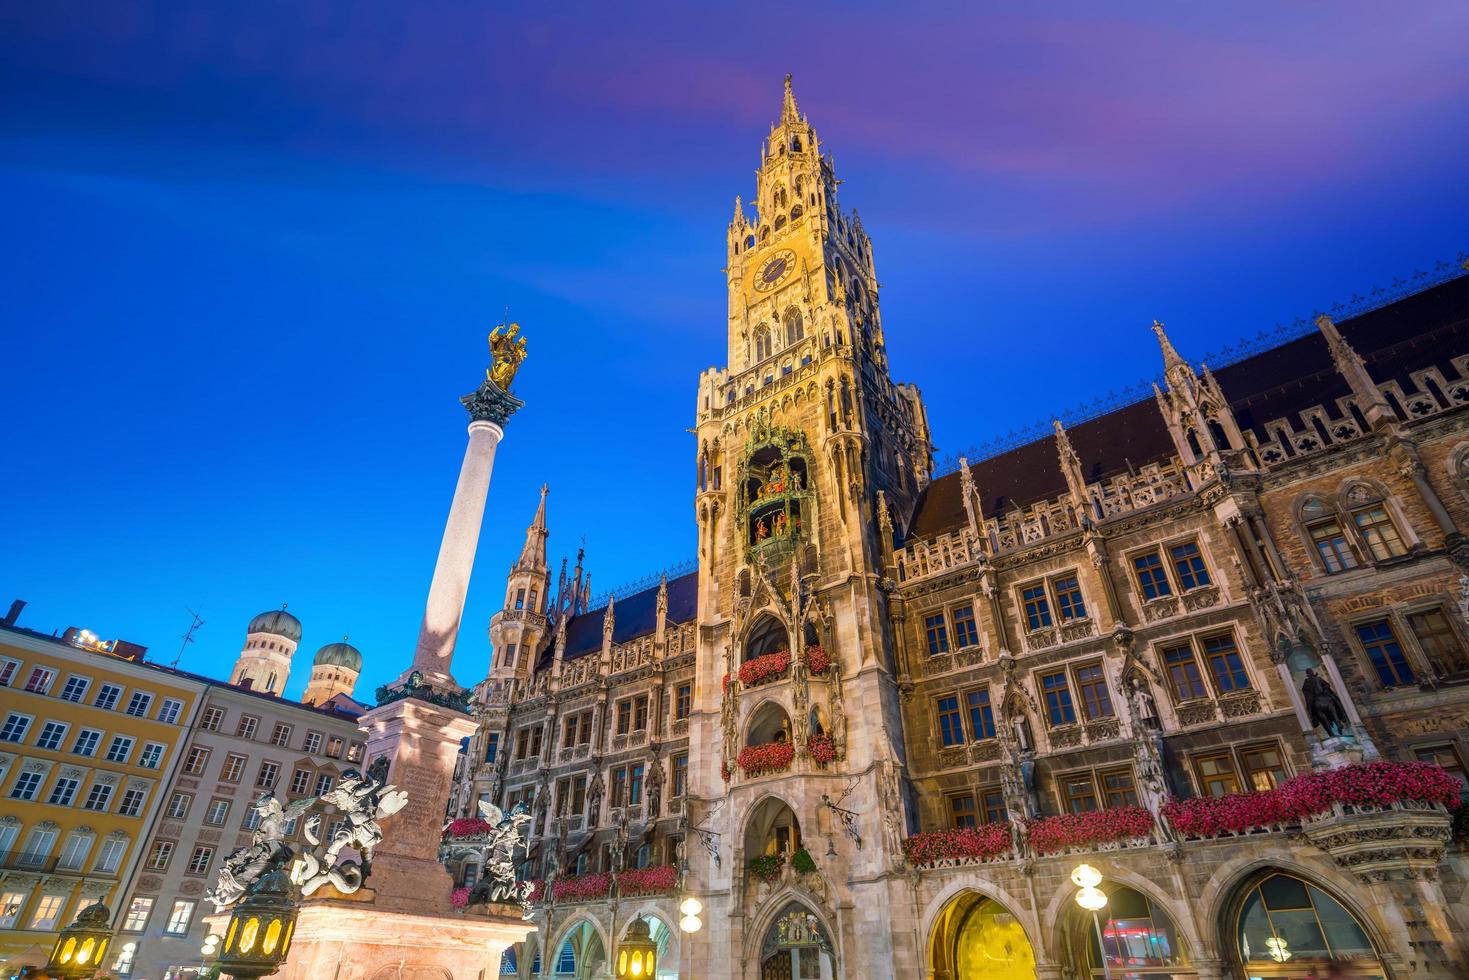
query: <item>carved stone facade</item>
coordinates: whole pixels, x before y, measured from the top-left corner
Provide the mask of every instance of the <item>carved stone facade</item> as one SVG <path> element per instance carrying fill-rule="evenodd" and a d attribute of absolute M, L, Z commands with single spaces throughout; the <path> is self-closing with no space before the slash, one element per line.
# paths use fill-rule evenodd
<path fill-rule="evenodd" d="M 532 807 L 530 873 L 553 881 L 539 907 L 542 976 L 568 943 L 580 976 L 599 976 L 631 918 L 647 914 L 675 930 L 679 894 L 700 897 L 704 929 L 669 940 L 686 976 L 965 976 L 966 921 L 1017 931 L 1002 945 L 1044 978 L 1101 975 L 1067 875 L 1083 859 L 1099 868 L 1115 901 L 1139 904 L 1171 951 L 1148 975 L 1239 977 L 1263 953 L 1241 948 L 1239 919 L 1278 873 L 1324 908 L 1336 902 L 1363 937 L 1356 964 L 1393 977 L 1451 977 L 1465 970 L 1466 872 L 1441 806 L 1338 809 L 1292 824 L 1209 838 L 1179 834 L 1161 814 L 1166 801 L 1274 788 L 1294 775 L 1378 760 L 1438 762 L 1462 778 L 1469 718 L 1469 548 L 1469 278 L 1459 275 L 1214 371 L 1183 358 L 1155 322 L 1165 372 L 1154 396 L 939 477 L 918 389 L 890 380 L 870 242 L 856 217 L 837 206 L 835 172 L 787 86 L 781 117 L 762 148 L 754 218 L 738 203 L 728 233 L 728 363 L 700 375 L 696 418 L 698 571 L 593 608 L 582 560 L 551 589 L 543 499 L 490 630 L 496 651 L 456 793 L 457 814 L 469 817 L 477 799 Z M 1150 828 L 1087 844 L 1045 847 L 1032 838 L 1048 816 L 1131 809 Z M 1005 824 L 991 857 L 911 862 L 903 847 L 917 833 Z M 669 862 L 682 872 L 678 894 L 629 895 L 587 875 Z M 521 949 L 513 969 L 531 976 L 534 946 Z M 1320 968 L 1307 949 L 1279 961 Z"/>

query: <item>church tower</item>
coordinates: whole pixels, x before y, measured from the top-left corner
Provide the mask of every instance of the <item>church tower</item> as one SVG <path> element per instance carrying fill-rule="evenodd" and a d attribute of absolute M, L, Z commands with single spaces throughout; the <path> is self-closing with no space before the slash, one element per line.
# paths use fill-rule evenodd
<path fill-rule="evenodd" d="M 302 637 L 301 622 L 284 607 L 278 610 L 271 610 L 256 616 L 248 623 L 246 642 L 231 673 L 230 683 L 268 694 L 279 695 L 285 686 L 290 672 L 292 659 Z"/>
<path fill-rule="evenodd" d="M 545 613 L 549 575 L 546 556 L 546 544 L 549 533 L 546 522 L 547 486 L 543 485 L 535 514 L 527 530 L 521 555 L 508 571 L 504 607 L 492 617 L 489 630 L 493 656 L 489 678 L 495 681 L 529 677 L 534 668 L 534 661 L 545 637 L 548 623 Z"/>
<path fill-rule="evenodd" d="M 797 851 L 828 855 L 821 872 L 833 890 L 817 913 L 828 942 L 839 927 L 850 963 L 893 964 L 890 931 L 859 929 L 836 908 L 889 908 L 888 875 L 903 860 L 898 840 L 906 833 L 903 736 L 883 580 L 895 521 L 904 519 L 933 472 L 928 426 L 919 390 L 890 378 L 872 246 L 857 214 L 841 207 L 835 170 L 808 118 L 801 113 L 787 76 L 780 116 L 762 147 L 752 215 L 738 198 L 727 235 L 727 367 L 706 370 L 700 377 L 696 419 L 699 565 L 699 710 L 691 738 L 694 794 L 708 803 L 691 803 L 690 826 L 718 836 L 729 862 L 716 863 L 697 845 L 688 849 L 712 905 L 708 919 L 752 934 L 712 937 L 714 947 L 760 949 L 785 926 L 773 904 L 789 899 L 745 887 L 750 858 L 805 862 Z M 726 977 L 729 964 L 695 961 L 696 976 Z"/>

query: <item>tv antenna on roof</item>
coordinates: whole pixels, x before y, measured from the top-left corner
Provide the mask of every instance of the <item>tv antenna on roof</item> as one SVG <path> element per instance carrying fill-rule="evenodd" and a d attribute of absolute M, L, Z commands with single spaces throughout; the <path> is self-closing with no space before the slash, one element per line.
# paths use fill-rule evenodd
<path fill-rule="evenodd" d="M 177 668 L 183 653 L 188 645 L 194 642 L 194 633 L 206 623 L 194 609 L 186 609 L 191 614 L 192 620 L 185 633 L 181 635 L 181 645 L 179 651 L 171 665 L 172 668 Z"/>

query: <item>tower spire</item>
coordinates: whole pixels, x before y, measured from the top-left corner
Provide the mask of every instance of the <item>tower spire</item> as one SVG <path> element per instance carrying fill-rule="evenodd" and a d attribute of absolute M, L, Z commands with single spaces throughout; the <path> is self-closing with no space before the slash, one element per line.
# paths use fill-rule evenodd
<path fill-rule="evenodd" d="M 1165 325 L 1155 318 L 1152 323 L 1152 328 L 1160 345 L 1165 363 L 1165 371 L 1170 370 L 1176 366 L 1186 364 L 1172 344 L 1165 331 Z"/>
<path fill-rule="evenodd" d="M 546 566 L 546 555 L 545 548 L 548 532 L 546 522 L 546 504 L 548 492 L 548 484 L 543 484 L 540 493 L 539 503 L 533 519 L 526 532 L 526 538 L 520 558 L 515 567 L 519 570 L 543 570 Z"/>
<path fill-rule="evenodd" d="M 784 90 L 781 120 L 781 125 L 789 125 L 800 121 L 800 113 L 794 96 L 792 84 L 792 75 L 787 73 L 784 78 Z"/>

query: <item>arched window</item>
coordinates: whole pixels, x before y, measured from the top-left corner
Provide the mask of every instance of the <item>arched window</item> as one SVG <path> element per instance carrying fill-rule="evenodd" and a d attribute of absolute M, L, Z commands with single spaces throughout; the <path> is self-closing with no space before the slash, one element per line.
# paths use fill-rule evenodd
<path fill-rule="evenodd" d="M 755 335 L 755 361 L 761 361 L 771 356 L 772 352 L 771 336 L 768 328 L 762 324 L 757 329 Z"/>
<path fill-rule="evenodd" d="M 774 224 L 775 230 L 780 230 L 786 223 L 787 219 L 785 215 L 781 214 L 776 217 Z"/>
<path fill-rule="evenodd" d="M 571 939 L 569 938 L 563 942 L 558 955 L 555 969 L 556 975 L 574 976 L 576 971 L 576 954 Z"/>
<path fill-rule="evenodd" d="M 790 220 L 793 222 L 798 219 L 803 215 L 804 211 L 803 207 L 799 204 L 798 204 L 792 208 L 790 214 Z"/>
<path fill-rule="evenodd" d="M 1347 488 L 1342 497 L 1342 503 L 1349 516 L 1351 524 L 1356 530 L 1366 551 L 1375 561 L 1384 561 L 1403 556 L 1408 550 L 1389 510 L 1389 506 L 1382 493 L 1367 483 L 1355 483 Z"/>
<path fill-rule="evenodd" d="M 801 313 L 793 307 L 786 311 L 784 319 L 785 329 L 785 344 L 790 345 L 802 339 L 804 335 L 803 320 Z"/>
<path fill-rule="evenodd" d="M 1076 914 L 1073 934 L 1084 939 L 1087 947 L 1087 960 L 1092 978 L 1103 978 L 1106 972 L 1102 962 L 1104 948 L 1108 968 L 1116 976 L 1152 973 L 1147 967 L 1173 968 L 1187 966 L 1187 959 L 1181 939 L 1171 917 L 1159 906 L 1140 892 L 1122 885 L 1104 884 L 1101 889 L 1108 895 L 1108 904 L 1101 913 L 1102 944 L 1098 944 L 1096 927 L 1088 920 L 1090 916 Z M 1176 978 L 1192 974 L 1168 969 L 1167 974 Z"/>
<path fill-rule="evenodd" d="M 1382 968 L 1369 938 L 1352 913 L 1325 892 L 1306 881 L 1281 873 L 1271 873 L 1247 890 L 1239 910 L 1237 928 L 1237 953 L 1248 974 L 1300 978 L 1337 974 L 1333 966 L 1350 966 L 1352 975 L 1381 975 Z"/>
<path fill-rule="evenodd" d="M 965 890 L 950 901 L 937 917 L 929 940 L 928 963 L 931 973 L 926 975 L 992 979 L 1035 976 L 1034 953 L 1025 931 L 1014 914 L 993 899 Z"/>

